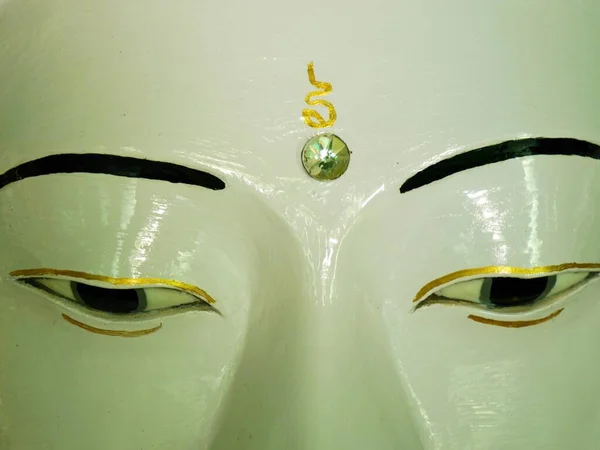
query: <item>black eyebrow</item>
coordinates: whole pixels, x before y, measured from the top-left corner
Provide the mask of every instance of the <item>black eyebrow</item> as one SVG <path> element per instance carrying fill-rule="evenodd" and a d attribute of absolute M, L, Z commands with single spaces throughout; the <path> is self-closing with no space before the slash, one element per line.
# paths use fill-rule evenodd
<path fill-rule="evenodd" d="M 57 154 L 44 157 L 21 164 L 0 175 L 0 189 L 14 182 L 29 178 L 53 174 L 78 173 L 104 174 L 132 178 L 150 179 L 204 187 L 213 190 L 224 190 L 226 185 L 223 180 L 212 174 L 172 163 L 129 157 L 105 154 L 92 154 Z"/>
<path fill-rule="evenodd" d="M 519 140 L 513 140 L 469 151 L 438 162 L 420 171 L 406 180 L 400 188 L 400 193 L 405 193 L 439 180 L 459 172 L 486 165 L 526 156 L 539 155 L 569 155 L 587 157 L 600 160 L 600 146 L 586 141 L 569 138 L 528 138 Z"/>

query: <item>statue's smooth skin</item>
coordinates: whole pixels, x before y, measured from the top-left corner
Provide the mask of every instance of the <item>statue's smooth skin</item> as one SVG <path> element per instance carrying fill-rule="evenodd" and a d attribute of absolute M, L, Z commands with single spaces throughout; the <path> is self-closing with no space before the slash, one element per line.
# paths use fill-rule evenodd
<path fill-rule="evenodd" d="M 597 450 L 600 439 L 600 283 L 599 149 L 600 139 L 600 4 L 596 1 L 341 1 L 314 3 L 287 1 L 0 0 L 0 450 L 506 450 Z M 327 153 L 327 142 L 337 142 L 339 153 Z M 308 139 L 323 135 L 301 156 Z M 338 164 L 342 155 L 350 160 L 347 170 Z"/>

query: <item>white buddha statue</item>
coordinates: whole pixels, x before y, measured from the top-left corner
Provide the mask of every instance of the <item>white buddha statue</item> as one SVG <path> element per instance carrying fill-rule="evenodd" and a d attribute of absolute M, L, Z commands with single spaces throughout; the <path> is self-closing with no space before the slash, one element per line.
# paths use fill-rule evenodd
<path fill-rule="evenodd" d="M 0 450 L 532 450 L 597 450 L 600 437 L 600 331 L 599 274 L 600 114 L 600 4 L 596 1 L 331 1 L 318 3 L 291 1 L 0 0 Z"/>

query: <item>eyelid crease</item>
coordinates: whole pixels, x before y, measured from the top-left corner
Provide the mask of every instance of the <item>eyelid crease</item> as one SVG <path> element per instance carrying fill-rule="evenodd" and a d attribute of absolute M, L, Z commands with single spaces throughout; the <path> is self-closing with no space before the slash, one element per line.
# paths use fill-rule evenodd
<path fill-rule="evenodd" d="M 154 278 L 120 278 L 91 274 L 85 272 L 44 268 L 38 269 L 28 269 L 12 271 L 9 276 L 23 279 L 44 276 L 63 276 L 93 281 L 99 281 L 108 283 L 117 286 L 131 286 L 156 285 L 175 288 L 192 293 L 201 298 L 205 301 L 210 304 L 216 303 L 216 300 L 205 291 L 196 286 L 189 284 L 173 280 Z"/>
<path fill-rule="evenodd" d="M 438 278 L 428 283 L 419 290 L 413 300 L 415 302 L 422 300 L 427 294 L 436 288 L 461 278 L 471 277 L 479 275 L 513 275 L 530 276 L 544 274 L 549 275 L 573 269 L 600 270 L 600 264 L 596 263 L 564 263 L 566 264 L 544 266 L 531 268 L 524 268 L 505 266 L 489 266 L 478 268 L 460 270 Z"/>
<path fill-rule="evenodd" d="M 154 333 L 162 328 L 162 323 L 157 326 L 153 328 L 134 331 L 119 330 L 115 330 L 103 329 L 91 326 L 77 320 L 65 314 L 62 314 L 63 319 L 71 324 L 90 332 L 97 334 L 109 336 L 128 337 L 138 337 L 143 336 Z"/>
<path fill-rule="evenodd" d="M 492 325 L 497 326 L 508 328 L 520 328 L 532 326 L 541 324 L 551 320 L 559 315 L 563 312 L 564 308 L 562 308 L 545 317 L 538 319 L 531 320 L 511 321 L 506 321 L 487 318 L 471 314 L 468 318 L 476 322 L 488 325 Z"/>

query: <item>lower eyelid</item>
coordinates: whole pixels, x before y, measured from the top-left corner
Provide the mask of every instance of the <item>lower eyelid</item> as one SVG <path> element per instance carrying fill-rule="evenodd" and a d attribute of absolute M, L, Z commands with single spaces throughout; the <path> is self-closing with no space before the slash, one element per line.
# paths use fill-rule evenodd
<path fill-rule="evenodd" d="M 84 322 L 82 322 L 66 314 L 62 314 L 63 319 L 71 324 L 89 332 L 102 335 L 109 336 L 128 337 L 128 338 L 145 336 L 157 332 L 162 328 L 163 324 L 161 323 L 158 325 L 151 328 L 136 330 L 118 330 L 101 328 L 95 327 Z"/>
<path fill-rule="evenodd" d="M 561 314 L 565 310 L 562 308 L 549 315 L 538 319 L 528 320 L 503 320 L 493 319 L 485 317 L 472 314 L 469 315 L 468 318 L 476 322 L 484 324 L 507 328 L 521 328 L 533 326 L 542 324 L 551 320 L 555 318 Z"/>

